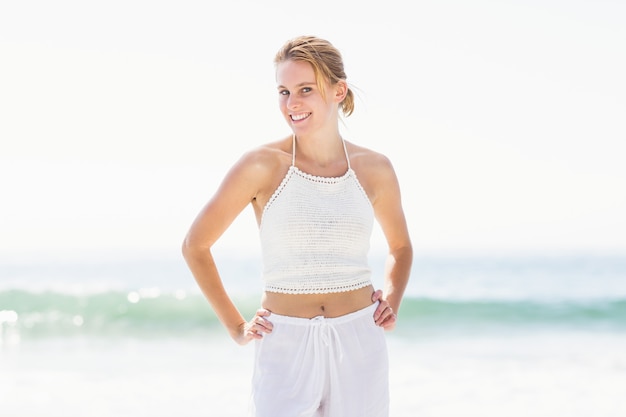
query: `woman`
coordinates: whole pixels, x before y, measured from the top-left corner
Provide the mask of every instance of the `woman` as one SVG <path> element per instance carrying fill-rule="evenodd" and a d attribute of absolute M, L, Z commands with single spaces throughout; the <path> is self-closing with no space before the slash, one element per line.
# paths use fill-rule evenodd
<path fill-rule="evenodd" d="M 183 254 L 198 284 L 222 323 L 236 342 L 243 345 L 255 339 L 256 353 L 253 386 L 253 407 L 255 416 L 288 417 L 302 416 L 361 417 L 387 416 L 389 399 L 387 354 L 384 331 L 394 328 L 412 263 L 412 248 L 402 207 L 398 181 L 390 161 L 383 155 L 344 140 L 339 131 L 340 112 L 349 117 L 354 108 L 354 96 L 346 81 L 341 54 L 331 43 L 315 37 L 305 36 L 288 41 L 275 56 L 277 88 L 280 110 L 292 131 L 289 136 L 246 153 L 229 171 L 215 194 L 196 218 L 184 241 Z M 264 291 L 260 308 L 251 320 L 245 320 L 226 292 L 211 253 L 211 247 L 249 203 L 253 206 L 259 228 L 263 261 Z M 384 280 L 384 292 L 373 288 L 367 258 L 374 217 L 382 227 L 389 249 Z"/>

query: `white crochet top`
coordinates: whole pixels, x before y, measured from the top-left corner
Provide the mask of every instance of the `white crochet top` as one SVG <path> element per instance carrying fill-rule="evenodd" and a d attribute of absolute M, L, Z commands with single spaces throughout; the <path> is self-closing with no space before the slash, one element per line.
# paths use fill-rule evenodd
<path fill-rule="evenodd" d="M 374 217 L 372 205 L 351 167 L 345 144 L 343 144 L 348 164 L 348 171 L 340 177 L 322 177 L 311 175 L 299 170 L 295 165 L 295 139 L 294 135 L 292 163 L 284 178 L 264 208 L 259 231 L 262 251 L 265 291 L 294 294 L 330 293 L 354 290 L 371 284 L 371 271 L 367 260 Z"/>

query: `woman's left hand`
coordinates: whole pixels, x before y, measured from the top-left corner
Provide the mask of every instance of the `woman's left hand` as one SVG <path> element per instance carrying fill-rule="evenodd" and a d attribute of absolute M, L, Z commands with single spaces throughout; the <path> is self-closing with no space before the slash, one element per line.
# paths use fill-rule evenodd
<path fill-rule="evenodd" d="M 387 301 L 383 299 L 383 294 L 382 290 L 376 290 L 372 295 L 372 302 L 376 302 L 379 301 L 379 305 L 374 313 L 375 324 L 384 328 L 386 331 L 394 329 L 397 320 L 397 316 L 394 312 L 390 305 Z"/>

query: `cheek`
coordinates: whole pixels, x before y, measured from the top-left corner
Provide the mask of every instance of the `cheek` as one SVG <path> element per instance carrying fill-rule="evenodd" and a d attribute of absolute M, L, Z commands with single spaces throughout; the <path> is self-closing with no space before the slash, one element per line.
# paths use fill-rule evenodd
<path fill-rule="evenodd" d="M 277 100 L 278 105 L 282 112 L 286 107 L 286 105 L 287 101 L 285 96 L 279 96 L 278 101 Z"/>

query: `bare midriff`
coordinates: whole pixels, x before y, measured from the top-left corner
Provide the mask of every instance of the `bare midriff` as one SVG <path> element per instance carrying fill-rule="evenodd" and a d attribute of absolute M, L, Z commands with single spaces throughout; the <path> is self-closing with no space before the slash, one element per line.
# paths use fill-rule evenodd
<path fill-rule="evenodd" d="M 343 292 L 319 294 L 289 294 L 265 291 L 262 300 L 262 307 L 276 314 L 287 316 L 305 318 L 312 318 L 317 316 L 334 317 L 342 316 L 362 309 L 372 304 L 372 295 L 374 291 L 373 286 L 371 285 L 359 289 Z"/>

